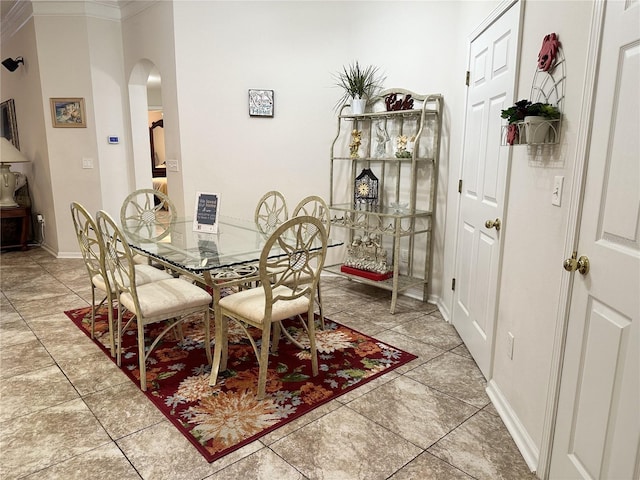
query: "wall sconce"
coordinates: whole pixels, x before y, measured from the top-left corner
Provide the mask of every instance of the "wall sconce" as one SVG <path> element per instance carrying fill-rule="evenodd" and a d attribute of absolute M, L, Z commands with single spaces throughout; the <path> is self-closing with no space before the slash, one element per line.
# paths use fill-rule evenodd
<path fill-rule="evenodd" d="M 24 60 L 23 57 L 16 57 L 15 59 L 9 58 L 6 59 L 2 61 L 2 65 L 8 70 L 11 72 L 15 71 L 19 66 L 20 64 L 24 64 Z"/>

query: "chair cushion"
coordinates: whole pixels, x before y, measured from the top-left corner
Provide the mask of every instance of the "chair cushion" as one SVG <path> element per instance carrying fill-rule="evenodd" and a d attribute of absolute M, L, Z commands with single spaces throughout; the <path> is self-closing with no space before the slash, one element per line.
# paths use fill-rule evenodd
<path fill-rule="evenodd" d="M 141 285 L 152 282 L 174 278 L 171 275 L 164 271 L 158 269 L 149 265 L 135 265 L 136 275 L 136 285 Z M 106 292 L 106 285 L 101 275 L 94 275 L 92 281 L 95 286 L 101 290 Z M 114 286 L 114 282 L 111 279 L 111 275 L 109 274 L 110 283 Z"/>
<path fill-rule="evenodd" d="M 176 278 L 168 279 L 137 286 L 137 291 L 142 317 L 147 318 L 161 316 L 168 318 L 181 315 L 184 311 L 209 305 L 213 298 L 203 289 L 184 280 Z M 128 293 L 121 293 L 119 302 L 130 311 L 136 312 L 132 296 Z"/>
<path fill-rule="evenodd" d="M 262 324 L 264 321 L 265 307 L 265 297 L 263 288 L 255 288 L 242 291 L 222 298 L 219 303 L 223 309 L 236 314 L 256 324 Z M 280 300 L 275 302 L 272 307 L 272 322 L 279 321 L 300 314 L 307 313 L 309 306 L 309 298 L 304 296 L 291 300 Z M 291 295 L 293 291 L 289 288 L 284 286 L 278 286 L 273 290 L 274 295 Z"/>

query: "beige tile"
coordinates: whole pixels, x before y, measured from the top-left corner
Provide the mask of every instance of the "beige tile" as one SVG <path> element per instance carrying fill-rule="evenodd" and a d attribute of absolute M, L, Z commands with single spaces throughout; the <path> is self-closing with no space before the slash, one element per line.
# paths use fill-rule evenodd
<path fill-rule="evenodd" d="M 445 480 L 471 480 L 473 478 L 456 468 L 426 452 L 424 452 L 389 478 L 389 480 L 415 480 L 422 479 L 426 480 L 430 479 Z"/>
<path fill-rule="evenodd" d="M 113 442 L 87 452 L 23 478 L 30 480 L 76 480 L 99 479 L 138 480 L 142 478 L 136 472 L 123 454 Z"/>
<path fill-rule="evenodd" d="M 0 462 L 0 478 L 7 479 L 18 478 L 109 443 L 110 438 L 83 402 L 79 399 L 54 406 L 41 411 L 0 423 L 0 450 L 2 454 L 2 462 Z"/>
<path fill-rule="evenodd" d="M 166 418 L 134 383 L 127 378 L 125 382 L 105 389 L 83 397 L 85 402 L 112 438 L 119 439 L 135 432 L 164 421 Z"/>
<path fill-rule="evenodd" d="M 191 444 L 170 422 L 164 421 L 150 427 L 132 434 L 117 441 L 118 445 L 135 468 L 143 478 L 157 480 L 189 480 L 202 479 L 251 454 L 264 447 L 260 442 L 254 442 L 224 457 L 220 460 L 209 464 L 205 459 Z"/>
<path fill-rule="evenodd" d="M 342 404 L 347 404 L 356 399 L 377 388 L 383 384 L 391 381 L 399 377 L 400 375 L 397 370 L 393 370 L 387 373 L 344 394 L 337 398 L 336 401 Z"/>
<path fill-rule="evenodd" d="M 0 322 L 0 348 L 8 347 L 9 346 L 32 341 L 36 339 L 36 338 L 26 322 L 20 317 L 14 321 L 8 322 Z"/>
<path fill-rule="evenodd" d="M 270 448 L 309 479 L 366 479 L 370 480 L 385 479 L 397 470 L 417 456 L 422 450 L 409 442 L 344 406 L 297 430 L 288 436 L 270 446 Z"/>
<path fill-rule="evenodd" d="M 463 356 L 468 358 L 472 358 L 472 357 L 466 346 L 467 345 L 462 344 L 449 351 L 452 353 Z"/>
<path fill-rule="evenodd" d="M 331 315 L 329 318 L 343 325 L 369 336 L 374 336 L 385 330 L 385 327 L 371 322 L 369 318 L 362 316 L 358 314 L 354 315 L 344 312 L 339 312 Z"/>
<path fill-rule="evenodd" d="M 264 448 L 206 478 L 206 480 L 235 480 L 239 479 L 248 480 L 304 480 L 304 476 L 272 451 L 266 448 Z"/>
<path fill-rule="evenodd" d="M 4 379 L 0 384 L 0 423 L 19 416 L 25 415 L 78 398 L 78 394 L 57 366 L 54 365 Z"/>
<path fill-rule="evenodd" d="M 52 365 L 55 363 L 53 359 L 37 339 L 34 339 L 27 342 L 0 348 L 0 378 L 5 379 L 28 372 Z"/>
<path fill-rule="evenodd" d="M 16 281 L 12 285 L 2 288 L 7 298 L 15 304 L 19 301 L 27 301 L 39 299 L 44 299 L 64 295 L 69 293 L 69 289 L 56 280 L 57 279 L 43 270 L 40 274 L 36 274 L 30 277 L 22 277 L 20 281 Z"/>
<path fill-rule="evenodd" d="M 491 480 L 536 479 L 535 475 L 531 473 L 500 418 L 484 412 L 480 412 L 461 425 L 455 430 L 428 449 L 430 453 L 476 478 Z"/>
<path fill-rule="evenodd" d="M 333 411 L 342 406 L 338 399 L 336 399 L 320 406 L 314 409 L 300 417 L 282 426 L 260 438 L 260 441 L 267 446 L 285 437 L 291 433 Z"/>
<path fill-rule="evenodd" d="M 434 390 L 409 378 L 401 376 L 360 397 L 349 403 L 348 407 L 376 423 L 386 428 L 423 449 L 434 443 L 476 412 L 476 408 Z"/>
<path fill-rule="evenodd" d="M 79 393 L 82 396 L 127 382 L 132 382 L 119 367 L 102 351 L 99 350 L 93 353 L 79 357 L 65 359 L 58 362 L 59 366 Z"/>
<path fill-rule="evenodd" d="M 449 350 L 463 343 L 454 327 L 435 315 L 424 315 L 413 320 L 401 324 L 393 328 L 394 331 L 401 333 L 437 347 L 444 350 Z"/>
<path fill-rule="evenodd" d="M 17 300 L 13 303 L 16 309 L 24 318 L 36 318 L 40 316 L 44 316 L 59 313 L 70 310 L 87 306 L 88 302 L 72 292 L 66 287 L 64 287 L 64 293 L 60 295 L 34 298 L 23 300 Z"/>
<path fill-rule="evenodd" d="M 438 348 L 430 344 L 421 341 L 393 330 L 387 330 L 376 335 L 375 338 L 381 341 L 400 349 L 418 356 L 418 358 L 394 370 L 399 373 L 404 373 L 444 353 L 444 350 Z"/>
<path fill-rule="evenodd" d="M 446 352 L 444 354 L 408 372 L 407 376 L 433 388 L 479 408 L 485 407 L 490 401 L 485 390 L 487 385 L 484 377 L 472 359 Z"/>

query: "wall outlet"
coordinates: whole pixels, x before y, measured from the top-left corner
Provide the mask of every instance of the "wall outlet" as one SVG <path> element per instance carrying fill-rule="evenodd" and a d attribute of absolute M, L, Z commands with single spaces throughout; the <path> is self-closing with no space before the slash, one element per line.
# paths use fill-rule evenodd
<path fill-rule="evenodd" d="M 513 359 L 514 340 L 514 336 L 511 332 L 507 332 L 507 355 L 509 359 Z"/>
<path fill-rule="evenodd" d="M 90 169 L 94 168 L 94 162 L 93 158 L 87 157 L 83 157 L 82 160 L 82 168 L 85 169 Z"/>
<path fill-rule="evenodd" d="M 43 215 L 39 214 L 38 213 L 36 217 L 38 222 L 39 223 L 45 224 Z"/>

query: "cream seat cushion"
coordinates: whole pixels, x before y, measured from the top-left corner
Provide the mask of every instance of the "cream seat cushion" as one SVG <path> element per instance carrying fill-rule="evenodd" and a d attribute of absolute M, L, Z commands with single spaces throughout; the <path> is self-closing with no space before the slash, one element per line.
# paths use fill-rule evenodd
<path fill-rule="evenodd" d="M 263 288 L 256 288 L 252 289 L 244 290 L 222 298 L 219 303 L 222 308 L 229 311 L 236 312 L 241 316 L 257 324 L 262 324 L 264 320 L 265 306 L 265 297 Z M 308 311 L 309 300 L 306 296 L 302 296 L 296 299 L 277 301 L 273 303 L 271 321 L 280 321 L 285 319 Z M 273 291 L 274 300 L 279 295 L 283 295 L 288 296 L 293 294 L 292 290 L 285 286 L 278 286 Z"/>
<path fill-rule="evenodd" d="M 204 290 L 184 280 L 171 277 L 172 278 L 137 286 L 137 293 L 142 317 L 147 319 L 159 316 L 169 317 L 182 315 L 185 310 L 207 305 L 211 302 L 211 296 Z M 132 312 L 136 311 L 132 295 L 125 291 L 120 296 L 119 300 L 122 305 Z"/>
<path fill-rule="evenodd" d="M 136 285 L 142 285 L 147 283 L 170 279 L 174 277 L 164 271 L 158 269 L 149 265 L 135 265 L 136 279 Z M 106 292 L 107 290 L 103 277 L 100 275 L 95 275 L 92 279 L 93 284 L 98 288 Z M 111 276 L 111 272 L 108 272 L 109 279 L 112 286 L 116 285 Z"/>

